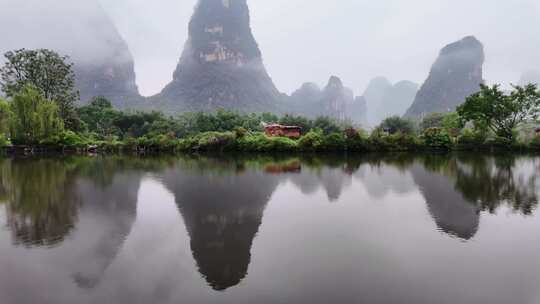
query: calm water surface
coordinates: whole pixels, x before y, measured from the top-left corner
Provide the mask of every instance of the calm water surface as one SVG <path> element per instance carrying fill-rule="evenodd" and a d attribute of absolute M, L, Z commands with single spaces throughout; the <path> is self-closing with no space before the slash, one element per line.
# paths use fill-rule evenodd
<path fill-rule="evenodd" d="M 430 156 L 402 155 L 361 158 L 333 157 L 276 158 L 178 157 L 150 158 L 113 157 L 85 157 L 0 160 L 0 304 L 145 303 L 300 303 L 540 304 L 540 217 L 537 204 L 540 193 L 540 157 L 497 157 L 472 155 Z"/>

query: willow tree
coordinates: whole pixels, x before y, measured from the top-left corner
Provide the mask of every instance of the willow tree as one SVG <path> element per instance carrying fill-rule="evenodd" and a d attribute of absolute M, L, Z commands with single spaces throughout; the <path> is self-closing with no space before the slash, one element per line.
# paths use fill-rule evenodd
<path fill-rule="evenodd" d="M 10 106 L 11 115 L 10 126 L 11 137 L 13 142 L 19 144 L 41 144 L 52 143 L 58 140 L 64 129 L 64 125 L 59 113 L 60 112 L 57 104 L 48 100 L 41 95 L 40 91 L 29 85 L 25 85 L 20 92 L 13 96 Z"/>
<path fill-rule="evenodd" d="M 0 147 L 9 144 L 9 124 L 11 115 L 10 114 L 11 112 L 10 107 L 8 102 L 0 98 Z"/>

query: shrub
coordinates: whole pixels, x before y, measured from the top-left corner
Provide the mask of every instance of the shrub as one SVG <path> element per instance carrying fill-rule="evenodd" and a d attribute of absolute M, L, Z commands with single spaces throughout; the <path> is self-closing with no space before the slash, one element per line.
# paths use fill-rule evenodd
<path fill-rule="evenodd" d="M 458 141 L 457 139 L 459 149 L 476 149 L 481 148 L 486 140 L 486 136 L 483 132 L 475 131 L 472 130 L 472 129 L 466 128 L 462 130 L 460 135 L 458 137 Z"/>
<path fill-rule="evenodd" d="M 346 146 L 347 150 L 352 151 L 367 151 L 368 147 L 366 138 L 364 137 L 363 130 L 358 131 L 358 130 L 352 128 L 348 128 L 345 133 L 346 137 Z"/>
<path fill-rule="evenodd" d="M 326 151 L 341 151 L 345 150 L 346 146 L 346 141 L 345 136 L 341 133 L 332 133 L 322 138 L 322 145 L 321 143 L 320 149 Z"/>
<path fill-rule="evenodd" d="M 270 138 L 270 143 L 268 151 L 283 152 L 289 152 L 296 151 L 298 148 L 298 143 L 295 141 L 291 139 L 284 137 L 272 137 L 274 138 Z"/>
<path fill-rule="evenodd" d="M 74 148 L 81 148 L 86 146 L 87 145 L 87 141 L 82 138 L 81 136 L 76 133 L 72 131 L 64 131 L 62 135 L 61 134 L 60 144 L 65 147 Z"/>
<path fill-rule="evenodd" d="M 414 134 L 414 124 L 411 120 L 404 119 L 398 116 L 393 116 L 388 118 L 387 118 L 380 124 L 379 128 L 391 134 L 395 134 L 399 132 L 403 134 Z"/>
<path fill-rule="evenodd" d="M 240 138 L 244 137 L 248 133 L 247 129 L 246 129 L 243 127 L 236 127 L 234 131 L 236 138 Z"/>
<path fill-rule="evenodd" d="M 207 132 L 196 136 L 195 138 L 196 142 L 196 146 L 192 147 L 196 150 L 205 151 L 212 151 L 223 150 L 227 148 L 227 146 L 233 144 L 235 137 L 234 133 L 230 132 Z"/>
<path fill-rule="evenodd" d="M 413 135 L 400 133 L 395 133 L 397 134 L 390 135 L 386 137 L 387 144 L 391 151 L 413 151 L 417 149 L 421 145 L 417 137 Z"/>
<path fill-rule="evenodd" d="M 496 149 L 509 149 L 513 148 L 514 140 L 508 138 L 497 136 L 490 138 L 485 141 L 485 145 L 491 148 Z"/>
<path fill-rule="evenodd" d="M 530 146 L 531 148 L 536 150 L 540 150 L 540 135 L 537 135 L 537 136 L 533 138 L 534 139 L 530 142 Z"/>
<path fill-rule="evenodd" d="M 7 137 L 3 134 L 0 134 L 0 148 L 8 146 L 12 145 L 11 144 L 11 143 Z"/>
<path fill-rule="evenodd" d="M 435 149 L 448 150 L 452 148 L 452 140 L 450 136 L 447 131 L 441 128 L 430 128 L 425 130 L 422 136 L 422 138 L 426 146 L 430 148 Z"/>
<path fill-rule="evenodd" d="M 420 142 L 416 136 L 409 134 L 404 134 L 400 132 L 394 134 L 388 135 L 384 133 L 381 129 L 375 129 L 372 133 L 368 140 L 367 146 L 370 151 L 379 151 L 383 152 L 390 151 L 409 151 L 416 150 L 420 146 Z"/>
<path fill-rule="evenodd" d="M 230 148 L 240 151 L 251 152 L 287 152 L 296 151 L 298 148 L 298 142 L 288 138 L 284 137 L 269 137 L 262 133 L 255 133 L 257 134 L 250 135 L 237 139 L 235 146 Z"/>
<path fill-rule="evenodd" d="M 319 129 L 313 129 L 301 138 L 298 143 L 300 149 L 306 151 L 314 151 L 319 150 L 323 143 L 323 131 Z"/>

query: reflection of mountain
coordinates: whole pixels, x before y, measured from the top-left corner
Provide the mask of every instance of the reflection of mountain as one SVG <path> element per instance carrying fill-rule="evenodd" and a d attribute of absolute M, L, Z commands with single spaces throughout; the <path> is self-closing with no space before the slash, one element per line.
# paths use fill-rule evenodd
<path fill-rule="evenodd" d="M 300 174 L 291 175 L 290 178 L 291 182 L 301 190 L 305 194 L 312 194 L 322 187 L 328 195 L 328 199 L 332 202 L 339 199 L 344 189 L 350 187 L 352 183 L 352 177 L 341 167 L 337 168 L 327 167 L 321 169 L 313 170 L 305 166 Z"/>
<path fill-rule="evenodd" d="M 236 167 L 225 164 L 217 164 L 222 167 L 214 170 L 204 170 L 197 171 L 181 163 L 180 167 L 165 172 L 163 176 L 164 184 L 174 195 L 191 239 L 191 248 L 200 272 L 205 278 L 211 287 L 217 290 L 223 290 L 238 285 L 247 274 L 251 256 L 251 248 L 253 240 L 261 224 L 264 210 L 266 205 L 279 182 L 278 177 L 249 169 L 239 171 Z M 224 168 L 229 171 L 222 174 L 216 172 Z"/>
<path fill-rule="evenodd" d="M 356 178 L 360 179 L 365 186 L 367 191 L 370 196 L 379 199 L 384 197 L 391 192 L 399 194 L 404 194 L 414 190 L 415 186 L 411 174 L 406 170 L 400 170 L 396 167 L 391 165 L 380 165 L 371 166 L 365 165 L 360 167 L 354 174 Z"/>
<path fill-rule="evenodd" d="M 414 179 L 425 199 L 429 210 L 437 225 L 444 232 L 458 237 L 462 239 L 469 240 L 477 233 L 479 226 L 479 210 L 476 205 L 467 201 L 462 194 L 455 190 L 454 183 L 451 179 L 443 175 L 427 171 L 422 165 L 415 165 L 409 169 Z"/>
<path fill-rule="evenodd" d="M 80 199 L 79 215 L 81 220 L 90 219 L 93 223 L 89 226 L 81 225 L 75 236 L 84 239 L 89 247 L 85 246 L 86 250 L 80 252 L 79 259 L 73 278 L 80 287 L 94 287 L 99 281 L 105 271 L 115 258 L 122 246 L 124 241 L 130 232 L 136 217 L 137 196 L 141 177 L 137 174 L 116 174 L 109 185 L 101 188 L 91 181 L 82 179 L 77 183 L 76 191 Z M 88 230 L 81 230 L 84 226 Z"/>
<path fill-rule="evenodd" d="M 45 246 L 51 250 L 57 258 L 58 271 L 63 271 L 75 281 L 80 288 L 92 288 L 98 284 L 105 271 L 116 256 L 130 232 L 136 216 L 137 193 L 139 188 L 141 175 L 136 172 L 122 172 L 114 159 L 50 159 L 30 160 L 26 159 L 19 161 L 9 161 L 2 163 L 2 184 L 7 185 L 7 195 L 6 211 L 7 219 L 15 244 L 22 244 L 28 247 L 40 247 Z"/>

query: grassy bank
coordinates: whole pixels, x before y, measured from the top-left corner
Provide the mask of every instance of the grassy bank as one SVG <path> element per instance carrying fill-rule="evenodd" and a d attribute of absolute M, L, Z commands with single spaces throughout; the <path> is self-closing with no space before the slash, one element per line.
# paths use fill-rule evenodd
<path fill-rule="evenodd" d="M 7 153 L 80 153 L 114 153 L 119 152 L 186 153 L 229 152 L 270 153 L 281 152 L 285 153 L 306 152 L 349 152 L 357 153 L 370 152 L 396 152 L 497 151 L 534 152 L 540 152 L 540 135 L 527 142 L 521 141 L 510 141 L 503 138 L 482 136 L 466 131 L 457 136 L 452 136 L 443 129 L 435 128 L 429 128 L 422 135 L 390 134 L 375 131 L 368 136 L 356 131 L 338 132 L 326 134 L 320 130 L 312 130 L 298 139 L 291 139 L 283 137 L 269 137 L 261 132 L 246 132 L 242 130 L 227 132 L 205 132 L 181 139 L 176 138 L 172 135 L 161 135 L 153 137 L 126 138 L 125 140 L 96 140 L 85 138 L 73 132 L 68 132 L 56 144 L 28 145 L 10 145 L 4 142 L 3 151 Z"/>

